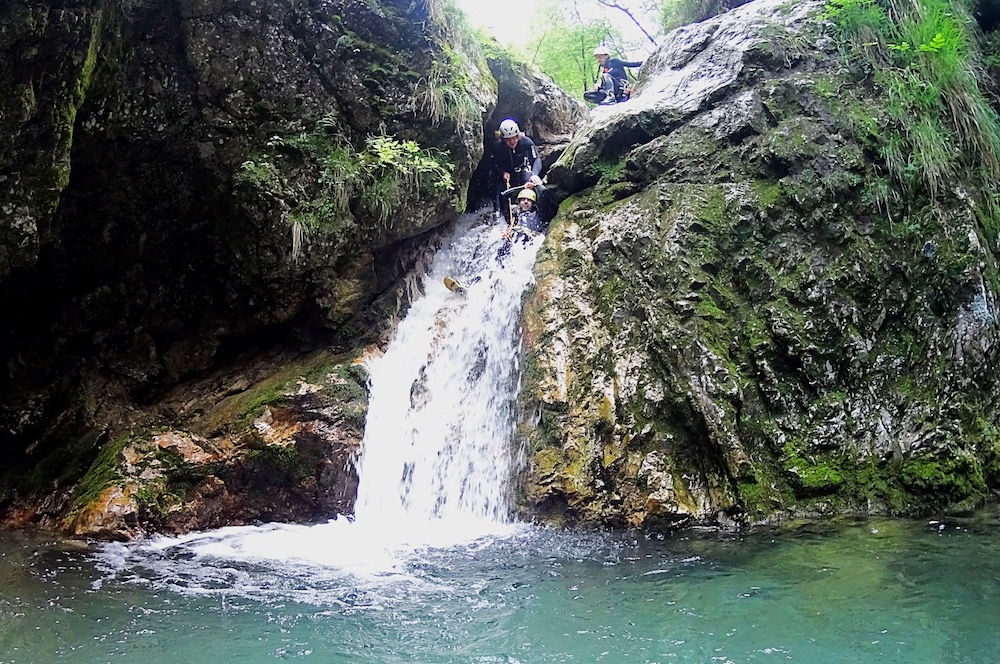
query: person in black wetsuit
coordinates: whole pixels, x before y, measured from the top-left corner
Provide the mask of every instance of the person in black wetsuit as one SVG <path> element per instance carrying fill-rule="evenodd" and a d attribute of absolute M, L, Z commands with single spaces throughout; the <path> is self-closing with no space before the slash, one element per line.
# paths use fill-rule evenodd
<path fill-rule="evenodd" d="M 544 196 L 545 188 L 539 175 L 542 165 L 542 160 L 537 147 L 531 139 L 521 132 L 516 122 L 508 117 L 499 124 L 498 139 L 491 147 L 490 177 L 493 184 L 493 192 L 494 212 L 502 214 L 504 218 L 508 218 L 509 208 L 507 201 L 502 200 L 501 192 L 511 187 L 525 186 L 534 190 L 540 199 Z"/>
<path fill-rule="evenodd" d="M 631 87 L 626 68 L 641 67 L 642 61 L 626 61 L 616 58 L 611 58 L 610 50 L 605 46 L 598 46 L 593 53 L 602 71 L 591 92 L 585 93 L 584 97 L 589 101 L 600 104 L 611 104 L 627 101 L 631 93 Z"/>
<path fill-rule="evenodd" d="M 515 225 L 523 227 L 534 233 L 540 233 L 544 232 L 546 225 L 540 217 L 536 202 L 536 195 L 534 191 L 529 189 L 524 189 L 518 195 L 517 199 L 516 220 Z M 526 235 L 525 242 L 532 236 Z"/>
<path fill-rule="evenodd" d="M 513 212 L 515 218 L 504 234 L 504 239 L 497 251 L 497 259 L 502 267 L 506 258 L 510 253 L 513 245 L 517 243 L 527 244 L 536 236 L 545 232 L 549 223 L 542 219 L 536 203 L 536 196 L 533 189 L 522 189 L 517 197 L 517 206 Z"/>

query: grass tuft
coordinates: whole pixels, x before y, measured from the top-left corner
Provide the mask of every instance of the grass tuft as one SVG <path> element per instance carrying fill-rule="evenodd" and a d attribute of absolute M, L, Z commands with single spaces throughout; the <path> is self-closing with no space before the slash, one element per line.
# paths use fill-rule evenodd
<path fill-rule="evenodd" d="M 998 229 L 996 204 L 1000 174 L 1000 121 L 985 92 L 987 88 L 975 37 L 975 23 L 966 4 L 956 0 L 828 0 L 824 14 L 849 61 L 872 78 L 885 95 L 888 120 L 879 148 L 887 170 L 906 195 L 924 187 L 932 200 L 970 174 L 977 179 L 985 227 L 992 236 Z"/>

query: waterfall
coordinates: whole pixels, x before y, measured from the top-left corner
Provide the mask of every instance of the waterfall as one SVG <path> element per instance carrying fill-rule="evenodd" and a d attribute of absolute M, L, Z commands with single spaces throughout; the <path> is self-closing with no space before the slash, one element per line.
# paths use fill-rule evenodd
<path fill-rule="evenodd" d="M 510 536 L 527 526 L 511 521 L 509 486 L 517 458 L 514 435 L 519 374 L 521 301 L 525 288 L 533 282 L 532 269 L 541 238 L 515 246 L 500 262 L 497 257 L 505 228 L 503 224 L 484 224 L 471 214 L 460 219 L 452 239 L 439 251 L 422 283 L 422 295 L 412 305 L 382 356 L 370 360 L 371 388 L 366 430 L 358 465 L 360 482 L 354 521 L 339 519 L 316 525 L 272 524 L 228 527 L 174 538 L 160 537 L 129 544 L 108 544 L 102 552 L 102 565 L 113 575 L 136 569 L 181 592 L 206 593 L 213 587 L 232 587 L 235 573 L 242 592 L 252 596 L 269 596 L 275 586 L 298 584 L 320 597 L 347 572 L 352 585 L 403 582 L 408 588 L 422 578 L 408 563 L 429 548 L 468 546 Z M 467 286 L 465 294 L 453 293 L 442 284 L 445 275 L 456 278 Z M 246 561 L 255 565 L 253 574 L 232 567 L 232 561 Z"/>
<path fill-rule="evenodd" d="M 540 240 L 517 246 L 499 262 L 496 255 L 502 243 L 503 224 L 483 224 L 470 214 L 463 218 L 450 243 L 439 252 L 424 282 L 424 296 L 416 301 L 396 331 L 385 353 L 370 364 L 371 385 L 367 425 L 358 467 L 360 480 L 355 519 L 360 524 L 376 523 L 383 526 L 451 523 L 466 528 L 507 522 L 510 518 L 509 485 L 516 456 L 513 445 L 519 374 L 521 298 L 525 289 L 532 281 L 532 267 Z M 464 294 L 451 292 L 443 284 L 444 276 L 452 276 L 467 286 Z"/>

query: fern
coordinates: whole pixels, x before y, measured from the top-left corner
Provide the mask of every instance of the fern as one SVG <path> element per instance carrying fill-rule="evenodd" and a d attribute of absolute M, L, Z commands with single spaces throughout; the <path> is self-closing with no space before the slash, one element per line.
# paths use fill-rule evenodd
<path fill-rule="evenodd" d="M 328 114 L 310 131 L 287 137 L 272 137 L 266 143 L 274 152 L 247 159 L 233 177 L 237 185 L 260 189 L 282 200 L 291 208 L 292 236 L 292 260 L 299 261 L 310 231 L 337 229 L 338 233 L 357 232 L 353 217 L 360 210 L 367 210 L 378 223 L 373 232 L 391 228 L 393 216 L 407 205 L 418 205 L 425 199 L 439 199 L 454 194 L 453 166 L 443 152 L 423 148 L 413 140 L 401 140 L 383 133 L 367 137 L 363 151 L 358 151 L 335 129 L 340 125 Z M 287 169 L 300 176 L 286 181 L 281 174 Z M 314 181 L 302 180 L 302 172 L 317 174 Z"/>

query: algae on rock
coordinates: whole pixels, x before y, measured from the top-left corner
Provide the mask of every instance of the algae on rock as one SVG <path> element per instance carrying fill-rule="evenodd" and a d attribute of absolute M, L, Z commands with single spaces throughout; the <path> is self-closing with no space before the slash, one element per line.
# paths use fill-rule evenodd
<path fill-rule="evenodd" d="M 851 72 L 817 19 L 822 5 L 758 0 L 713 19 L 675 32 L 645 64 L 632 101 L 596 112 L 548 176 L 564 201 L 539 260 L 539 281 L 527 304 L 525 411 L 538 414 L 539 426 L 525 432 L 530 456 L 522 493 L 525 511 L 566 512 L 562 520 L 664 529 L 685 523 L 751 522 L 788 514 L 845 511 L 903 513 L 969 506 L 985 499 L 996 485 L 998 375 L 997 262 L 984 227 L 976 174 L 934 192 L 918 182 L 906 196 L 886 196 L 896 187 L 876 146 L 892 137 L 879 125 L 885 94 Z"/>

